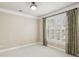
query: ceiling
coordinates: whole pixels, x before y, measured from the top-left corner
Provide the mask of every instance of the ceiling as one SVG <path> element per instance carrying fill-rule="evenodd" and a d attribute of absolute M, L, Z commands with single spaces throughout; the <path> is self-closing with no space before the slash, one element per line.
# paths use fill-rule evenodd
<path fill-rule="evenodd" d="M 54 11 L 68 6 L 76 3 L 77 2 L 36 2 L 37 8 L 36 10 L 31 10 L 29 6 L 31 5 L 31 2 L 0 2 L 0 8 L 2 8 L 10 10 L 19 12 L 19 10 L 23 10 L 21 11 L 20 12 L 28 14 L 35 16 L 39 16 L 44 15 L 46 14 Z"/>

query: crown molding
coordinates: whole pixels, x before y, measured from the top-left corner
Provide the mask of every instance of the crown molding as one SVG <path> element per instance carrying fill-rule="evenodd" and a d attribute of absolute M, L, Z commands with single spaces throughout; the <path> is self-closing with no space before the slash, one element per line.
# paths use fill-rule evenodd
<path fill-rule="evenodd" d="M 20 12 L 18 12 L 6 9 L 0 8 L 0 12 L 2 12 L 12 14 L 25 17 L 30 18 L 37 19 L 37 17 L 32 15 L 27 14 Z"/>

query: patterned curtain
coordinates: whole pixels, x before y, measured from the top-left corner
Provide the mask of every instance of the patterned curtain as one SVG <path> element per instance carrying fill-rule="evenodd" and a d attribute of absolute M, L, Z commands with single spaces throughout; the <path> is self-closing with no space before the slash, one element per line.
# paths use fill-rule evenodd
<path fill-rule="evenodd" d="M 43 18 L 43 45 L 46 46 L 47 46 L 46 34 L 45 30 L 46 32 L 46 18 Z"/>
<path fill-rule="evenodd" d="M 78 50 L 77 41 L 77 17 L 78 9 L 76 8 L 68 11 L 67 10 L 68 23 L 68 38 L 66 46 L 67 47 L 66 51 L 67 53 L 72 55 L 77 56 L 77 51 L 78 53 L 77 48 Z"/>

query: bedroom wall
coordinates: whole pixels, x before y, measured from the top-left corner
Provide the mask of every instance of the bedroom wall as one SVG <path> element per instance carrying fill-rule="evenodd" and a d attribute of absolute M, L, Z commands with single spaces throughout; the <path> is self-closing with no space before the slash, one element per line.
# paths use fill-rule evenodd
<path fill-rule="evenodd" d="M 41 18 L 39 18 L 38 21 L 38 42 L 43 42 L 43 22 Z"/>
<path fill-rule="evenodd" d="M 1 12 L 0 10 L 0 49 L 4 49 L 12 47 L 17 46 L 28 43 L 32 42 L 36 42 L 37 40 L 37 20 L 33 18 L 26 16 L 28 17 L 24 17 L 22 16 L 16 15 L 9 13 Z"/>

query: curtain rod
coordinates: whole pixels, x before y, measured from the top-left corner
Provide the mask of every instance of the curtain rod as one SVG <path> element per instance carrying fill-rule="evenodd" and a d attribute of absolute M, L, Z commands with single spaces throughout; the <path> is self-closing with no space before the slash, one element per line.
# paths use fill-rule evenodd
<path fill-rule="evenodd" d="M 61 13 L 54 14 L 46 17 L 44 17 L 45 19 L 53 16 L 56 16 L 56 15 L 63 14 L 63 13 L 66 13 L 67 11 L 64 11 L 64 12 L 60 12 Z M 74 9 L 78 9 L 78 8 L 74 8 Z M 69 11 L 69 10 L 68 11 Z"/>

